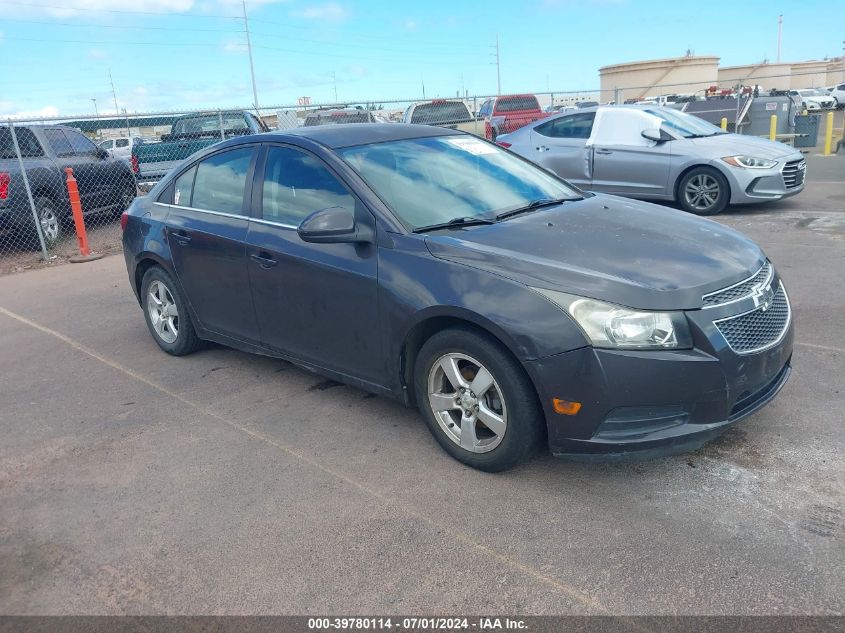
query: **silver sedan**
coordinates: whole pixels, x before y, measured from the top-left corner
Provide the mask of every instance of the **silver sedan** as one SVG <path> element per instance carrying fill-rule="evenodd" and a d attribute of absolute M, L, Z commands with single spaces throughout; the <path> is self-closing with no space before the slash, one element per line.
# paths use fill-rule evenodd
<path fill-rule="evenodd" d="M 497 139 L 497 143 L 553 172 L 583 189 L 642 199 L 676 201 L 686 210 L 701 216 L 720 213 L 726 206 L 776 200 L 799 193 L 804 187 L 806 162 L 799 151 L 785 144 L 751 136 L 726 133 L 701 119 L 677 110 L 651 105 L 619 105 L 594 107 L 545 118 Z"/>

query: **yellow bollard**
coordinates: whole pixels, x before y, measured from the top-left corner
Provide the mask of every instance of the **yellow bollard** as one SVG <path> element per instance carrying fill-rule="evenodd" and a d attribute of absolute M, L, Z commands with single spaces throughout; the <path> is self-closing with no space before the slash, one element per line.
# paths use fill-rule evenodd
<path fill-rule="evenodd" d="M 721 124 L 720 126 L 723 131 L 727 131 L 728 119 L 724 116 L 721 120 Z"/>
<path fill-rule="evenodd" d="M 776 139 L 777 127 L 777 115 L 772 114 L 770 120 L 770 126 L 769 139 L 773 141 L 777 140 Z"/>
<path fill-rule="evenodd" d="M 824 154 L 826 156 L 830 156 L 832 148 L 833 129 L 834 121 L 834 112 L 827 112 L 827 122 L 825 135 Z"/>

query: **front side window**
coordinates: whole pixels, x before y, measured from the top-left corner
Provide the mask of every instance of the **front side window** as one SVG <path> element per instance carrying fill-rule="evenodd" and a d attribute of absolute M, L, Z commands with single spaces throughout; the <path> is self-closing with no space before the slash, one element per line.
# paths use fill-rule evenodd
<path fill-rule="evenodd" d="M 355 199 L 318 158 L 294 149 L 283 147 L 271 147 L 268 151 L 264 175 L 262 206 L 262 215 L 263 219 L 288 225 L 297 226 L 306 217 L 316 211 L 331 207 L 343 207 L 353 210 L 355 206 Z"/>
<path fill-rule="evenodd" d="M 237 215 L 244 215 L 244 195 L 249 169 L 254 153 L 253 148 L 247 147 L 218 153 L 200 162 L 197 167 L 190 207 Z"/>
<path fill-rule="evenodd" d="M 565 116 L 551 120 L 534 128 L 536 132 L 544 136 L 556 138 L 589 139 L 591 134 L 592 129 L 595 116 L 594 112 L 577 114 Z"/>
<path fill-rule="evenodd" d="M 114 145 L 114 141 L 110 140 L 107 140 L 100 143 L 99 147 L 103 149 L 108 150 L 112 149 Z"/>
<path fill-rule="evenodd" d="M 89 155 L 96 152 L 96 147 L 93 142 L 81 133 L 70 130 L 65 130 L 64 133 L 71 145 L 74 154 L 79 155 Z"/>
<path fill-rule="evenodd" d="M 450 135 L 370 144 L 338 150 L 342 156 L 401 219 L 413 229 L 460 218 L 491 218 L 497 214 L 522 207 L 538 199 L 574 199 L 581 196 L 578 192 L 544 170 L 511 154 L 495 145 L 469 135 Z"/>
<path fill-rule="evenodd" d="M 52 151 L 58 156 L 68 156 L 73 154 L 72 146 L 61 129 L 44 129 L 44 135 L 46 140 Z"/>

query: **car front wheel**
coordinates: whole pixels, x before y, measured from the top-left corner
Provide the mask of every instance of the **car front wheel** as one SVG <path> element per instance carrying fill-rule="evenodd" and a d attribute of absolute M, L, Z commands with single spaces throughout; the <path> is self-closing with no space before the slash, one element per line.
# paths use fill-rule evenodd
<path fill-rule="evenodd" d="M 188 313 L 185 301 L 171 276 L 162 268 L 155 266 L 146 271 L 142 281 L 141 294 L 145 317 L 149 330 L 159 347 L 169 354 L 176 356 L 187 355 L 197 350 L 201 344 Z"/>
<path fill-rule="evenodd" d="M 470 329 L 456 328 L 441 331 L 430 338 L 421 349 L 415 365 L 415 394 L 420 411 L 436 440 L 452 457 L 474 468 L 490 472 L 504 471 L 525 459 L 533 452 L 542 436 L 542 415 L 533 387 L 522 369 L 498 343 L 489 337 Z"/>
<path fill-rule="evenodd" d="M 683 176 L 678 186 L 677 193 L 678 201 L 685 211 L 698 215 L 716 215 L 726 208 L 730 199 L 730 189 L 726 178 L 714 168 L 701 166 L 693 169 Z"/>

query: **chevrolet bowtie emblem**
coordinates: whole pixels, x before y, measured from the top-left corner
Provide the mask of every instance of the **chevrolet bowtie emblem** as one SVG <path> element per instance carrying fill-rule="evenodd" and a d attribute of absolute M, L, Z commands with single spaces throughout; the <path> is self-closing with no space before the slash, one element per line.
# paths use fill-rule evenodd
<path fill-rule="evenodd" d="M 765 312 L 770 306 L 774 298 L 774 292 L 771 286 L 765 287 L 759 286 L 754 288 L 751 294 L 751 297 L 754 302 L 755 308 L 759 307 Z"/>

